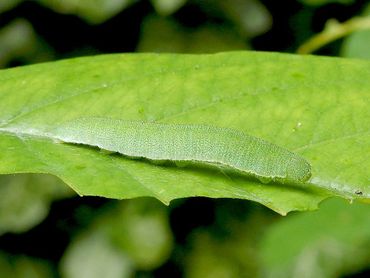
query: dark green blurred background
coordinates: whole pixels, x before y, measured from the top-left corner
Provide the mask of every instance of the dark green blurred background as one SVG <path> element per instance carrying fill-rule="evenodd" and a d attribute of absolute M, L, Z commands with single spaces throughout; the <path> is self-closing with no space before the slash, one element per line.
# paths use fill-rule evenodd
<path fill-rule="evenodd" d="M 341 200 L 328 200 L 317 212 L 293 213 L 283 217 L 255 203 L 237 200 L 194 198 L 174 201 L 168 208 L 152 198 L 121 201 L 89 197 L 79 197 L 57 179 L 46 175 L 0 176 L 0 277 L 219 277 L 370 277 L 370 205 L 354 204 Z M 0 0 L 0 69 L 78 56 L 124 52 L 152 52 L 207 53 L 235 50 L 275 51 L 293 53 L 307 40 L 323 30 L 327 21 L 333 19 L 343 22 L 357 16 L 365 20 L 370 13 L 370 1 L 342 0 L 263 0 L 76 0 Z M 315 54 L 370 59 L 370 30 L 358 31 L 354 32 L 319 49 Z"/>

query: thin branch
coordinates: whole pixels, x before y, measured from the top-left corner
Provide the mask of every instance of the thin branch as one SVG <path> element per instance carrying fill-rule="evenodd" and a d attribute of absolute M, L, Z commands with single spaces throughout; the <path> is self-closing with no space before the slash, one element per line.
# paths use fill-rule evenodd
<path fill-rule="evenodd" d="M 338 39 L 346 36 L 354 32 L 362 30 L 366 30 L 370 29 L 370 17 L 355 17 L 340 24 L 337 20 L 333 19 L 328 20 L 323 31 L 320 33 L 314 36 L 305 42 L 298 48 L 297 53 L 300 54 L 308 54 L 313 52 L 327 44 L 328 44 Z"/>

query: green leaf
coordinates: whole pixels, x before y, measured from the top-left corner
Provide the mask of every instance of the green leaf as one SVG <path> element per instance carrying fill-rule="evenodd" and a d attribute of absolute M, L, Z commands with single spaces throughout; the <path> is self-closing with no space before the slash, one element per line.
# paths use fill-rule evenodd
<path fill-rule="evenodd" d="M 317 278 L 322 277 L 339 277 L 360 271 L 370 265 L 370 206 L 363 204 L 349 204 L 342 200 L 334 199 L 328 201 L 323 204 L 319 211 L 310 213 L 296 215 L 284 219 L 266 230 L 266 235 L 261 244 L 261 257 L 264 262 L 263 268 L 265 273 L 265 277 L 313 277 Z"/>
<path fill-rule="evenodd" d="M 195 196 L 205 196 L 217 198 L 238 198 L 256 201 L 282 214 L 295 210 L 305 210 L 317 208 L 318 203 L 329 196 L 336 195 L 352 199 L 370 197 L 369 173 L 370 131 L 368 101 L 370 94 L 370 62 L 355 60 L 254 52 L 230 52 L 210 55 L 141 54 L 106 55 L 73 59 L 0 71 L 0 173 L 51 173 L 61 178 L 81 195 L 91 195 L 115 198 L 130 198 L 142 196 L 153 196 L 166 203 L 176 198 Z M 236 129 L 267 140 L 302 155 L 312 164 L 313 174 L 309 184 L 299 186 L 274 184 L 262 184 L 255 180 L 238 177 L 227 178 L 222 172 L 193 168 L 164 167 L 118 155 L 108 155 L 90 147 L 55 142 L 46 136 L 48 131 L 69 120 L 89 116 L 101 116 L 127 120 L 156 121 L 170 123 L 205 124 Z M 43 136 L 34 136 L 35 129 Z"/>

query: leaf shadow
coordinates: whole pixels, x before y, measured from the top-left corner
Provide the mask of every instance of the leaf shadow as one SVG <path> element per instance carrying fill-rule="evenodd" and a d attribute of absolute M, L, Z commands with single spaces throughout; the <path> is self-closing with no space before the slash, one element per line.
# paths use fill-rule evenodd
<path fill-rule="evenodd" d="M 328 191 L 313 185 L 307 181 L 306 183 L 278 182 L 280 181 L 271 179 L 267 182 L 263 182 L 255 176 L 236 170 L 230 168 L 219 164 L 215 164 L 195 161 L 182 161 L 160 160 L 153 160 L 142 157 L 133 157 L 121 154 L 122 153 L 107 151 L 95 146 L 81 144 L 63 143 L 77 148 L 84 149 L 96 152 L 99 151 L 103 155 L 109 156 L 116 159 L 121 159 L 134 161 L 137 163 L 141 163 L 150 164 L 155 167 L 159 167 L 165 169 L 181 171 L 185 171 L 200 176 L 211 176 L 221 178 L 229 179 L 229 181 L 235 184 L 239 184 L 246 183 L 266 186 L 279 189 L 286 188 L 292 191 L 298 191 L 306 193 L 322 194 Z"/>

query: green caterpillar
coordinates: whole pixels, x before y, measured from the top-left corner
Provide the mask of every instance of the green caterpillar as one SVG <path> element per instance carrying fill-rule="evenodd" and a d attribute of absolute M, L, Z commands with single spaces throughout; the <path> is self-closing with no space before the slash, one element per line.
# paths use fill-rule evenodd
<path fill-rule="evenodd" d="M 88 118 L 80 118 L 64 123 L 52 132 L 56 138 L 64 142 L 96 146 L 104 150 L 115 152 L 131 157 L 141 157 L 156 161 L 168 160 L 177 162 L 190 161 L 222 166 L 257 178 L 262 182 L 277 181 L 283 183 L 299 183 L 307 181 L 311 175 L 311 166 L 305 159 L 292 152 L 263 140 L 232 129 L 201 125 L 165 124 L 160 123 L 127 121 L 109 118 L 90 117 Z"/>

